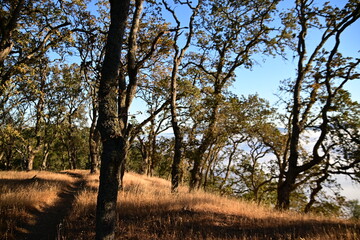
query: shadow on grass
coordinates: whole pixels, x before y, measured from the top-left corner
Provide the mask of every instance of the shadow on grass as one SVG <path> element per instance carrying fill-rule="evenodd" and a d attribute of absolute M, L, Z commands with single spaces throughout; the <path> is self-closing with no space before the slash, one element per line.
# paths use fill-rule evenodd
<path fill-rule="evenodd" d="M 281 220 L 273 218 L 251 218 L 243 216 L 222 214 L 209 212 L 200 212 L 186 210 L 176 211 L 163 212 L 157 215 L 146 215 L 146 214 L 134 216 L 130 215 L 120 215 L 120 230 L 118 236 L 124 239 L 143 239 L 148 236 L 152 239 L 295 239 L 330 239 L 334 240 L 339 239 L 359 239 L 360 227 L 358 224 L 350 224 L 326 222 L 314 221 L 315 220 L 291 221 Z"/>
<path fill-rule="evenodd" d="M 189 239 L 220 239 L 224 240 L 247 239 L 264 239 L 295 240 L 304 239 L 359 240 L 360 228 L 359 224 L 324 221 L 308 220 L 293 220 L 279 219 L 270 217 L 266 218 L 254 218 L 238 215 L 233 215 L 217 213 L 209 211 L 195 211 L 186 209 L 170 210 L 168 204 L 153 206 L 142 206 L 137 209 L 129 203 L 123 203 L 119 208 L 119 217 L 116 235 L 116 239 L 136 239 L 167 240 L 176 239 L 180 240 Z M 66 239 L 80 240 L 81 239 L 93 239 L 95 235 L 95 205 L 89 205 L 84 214 L 71 222 L 66 223 L 71 227 L 66 230 Z"/>
<path fill-rule="evenodd" d="M 55 239 L 61 239 L 63 226 L 62 225 L 63 220 L 70 212 L 76 196 L 82 189 L 85 184 L 81 174 L 69 173 L 63 173 L 71 176 L 77 178 L 77 181 L 73 183 L 70 183 L 66 181 L 58 181 L 63 185 L 60 192 L 58 194 L 58 199 L 53 205 L 41 210 L 34 208 L 28 208 L 27 212 L 34 217 L 36 221 L 34 225 L 27 222 L 23 222 L 16 233 L 15 232 L 16 239 L 40 240 Z M 54 180 L 39 180 L 44 181 L 44 185 L 47 185 Z"/>
<path fill-rule="evenodd" d="M 36 187 L 38 188 L 55 186 L 59 185 L 60 186 L 64 186 L 69 182 L 65 180 L 59 180 L 45 179 L 38 177 L 32 177 L 34 178 L 24 179 L 0 179 L 0 189 L 7 189 L 11 188 L 11 190 L 15 192 L 17 189 L 22 188 L 29 188 L 36 184 L 37 185 Z"/>

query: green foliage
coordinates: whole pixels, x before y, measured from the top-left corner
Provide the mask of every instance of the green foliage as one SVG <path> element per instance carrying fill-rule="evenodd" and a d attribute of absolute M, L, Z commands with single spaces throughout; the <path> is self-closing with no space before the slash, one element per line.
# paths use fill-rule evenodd
<path fill-rule="evenodd" d="M 353 219 L 359 220 L 360 218 L 360 207 L 359 200 L 351 200 L 346 203 L 350 213 L 350 217 Z"/>
<path fill-rule="evenodd" d="M 360 6 L 357 1 L 349 1 L 343 9 L 333 6 L 331 2 L 312 5 L 310 1 L 297 1 L 295 8 L 282 10 L 277 7 L 277 1 L 261 0 L 232 1 L 220 0 L 205 0 L 195 20 L 194 40 L 179 69 L 177 79 L 178 122 L 184 134 L 183 181 L 189 182 L 189 171 L 194 165 L 195 159 L 199 158 L 200 185 L 205 189 L 270 204 L 276 204 L 276 190 L 286 177 L 289 167 L 290 141 L 293 136 L 294 101 L 295 81 L 300 78 L 301 84 L 297 105 L 301 140 L 296 149 L 298 156 L 297 167 L 314 161 L 314 152 L 324 158 L 296 177 L 290 199 L 292 208 L 301 212 L 309 202 L 311 194 L 315 194 L 311 211 L 327 215 L 341 215 L 342 197 L 334 194 L 330 196 L 323 189 L 316 194 L 315 190 L 318 186 L 337 189 L 332 177 L 338 174 L 348 175 L 356 182 L 360 181 L 359 152 L 360 106 L 343 87 L 347 82 L 359 79 L 359 59 L 343 56 L 336 45 L 336 32 L 343 28 L 339 24 Z M 34 154 L 34 168 L 56 170 L 67 168 L 89 168 L 89 130 L 96 131 L 98 104 L 97 94 L 104 53 L 104 45 L 109 25 L 108 1 L 100 1 L 89 9 L 87 0 L 40 1 L 3 0 L 0 7 L 0 169 L 26 169 L 30 155 Z M 164 5 L 158 1 L 146 1 L 141 17 L 134 55 L 138 91 L 137 96 L 146 107 L 131 117 L 129 136 L 132 141 L 127 164 L 129 170 L 169 178 L 173 156 L 174 140 L 163 133 L 169 128 L 169 100 L 171 68 L 173 59 L 174 34 L 178 31 L 164 13 Z M 294 56 L 300 58 L 297 78 L 284 80 L 280 87 L 284 93 L 285 110 L 281 114 L 259 95 L 237 96 L 228 90 L 236 78 L 241 78 L 241 67 L 250 68 L 268 56 L 283 55 L 287 49 L 294 51 Z M 129 48 L 130 28 L 135 5 L 132 6 L 124 39 L 121 68 L 124 82 L 129 83 Z M 306 145 L 311 139 L 309 133 L 325 133 L 314 151 L 307 149 Z M 324 31 L 315 49 L 310 44 L 300 48 L 299 40 L 316 39 L 314 31 Z M 354 218 L 359 218 L 358 202 L 352 201 L 348 206 Z M 188 32 L 185 22 L 180 24 L 182 33 Z M 173 1 L 180 9 L 184 2 Z M 138 116 L 149 119 L 143 123 Z"/>

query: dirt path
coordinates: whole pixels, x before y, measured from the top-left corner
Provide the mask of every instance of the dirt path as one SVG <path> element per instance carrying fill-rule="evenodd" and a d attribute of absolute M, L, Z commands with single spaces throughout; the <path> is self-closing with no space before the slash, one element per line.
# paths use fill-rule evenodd
<path fill-rule="evenodd" d="M 67 174 L 77 179 L 75 182 L 64 187 L 62 191 L 58 195 L 59 199 L 54 205 L 42 211 L 33 210 L 32 214 L 36 216 L 37 221 L 35 225 L 29 225 L 25 227 L 29 233 L 21 235 L 19 239 L 34 240 L 60 240 L 62 235 L 61 233 L 62 229 L 62 221 L 70 212 L 76 196 L 84 188 L 85 182 L 82 175 L 80 174 L 66 172 L 65 174 Z"/>

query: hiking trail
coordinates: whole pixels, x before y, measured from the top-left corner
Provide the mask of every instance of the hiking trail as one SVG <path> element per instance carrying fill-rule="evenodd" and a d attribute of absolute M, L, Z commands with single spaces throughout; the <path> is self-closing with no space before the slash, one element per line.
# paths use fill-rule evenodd
<path fill-rule="evenodd" d="M 73 208 L 76 196 L 82 191 L 85 185 L 85 180 L 83 175 L 76 173 L 68 172 L 64 172 L 64 174 L 67 174 L 76 179 L 76 181 L 72 183 L 66 184 L 58 194 L 58 200 L 52 205 L 42 210 L 34 209 L 30 212 L 35 216 L 36 220 L 35 226 L 28 224 L 24 227 L 27 233 L 21 233 L 20 239 L 33 240 L 58 240 L 62 239 L 62 226 L 64 218 L 68 216 Z"/>

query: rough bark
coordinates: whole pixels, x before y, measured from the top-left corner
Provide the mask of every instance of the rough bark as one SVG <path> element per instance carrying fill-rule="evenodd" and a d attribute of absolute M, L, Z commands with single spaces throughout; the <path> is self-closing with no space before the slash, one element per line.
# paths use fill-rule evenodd
<path fill-rule="evenodd" d="M 123 113 L 128 109 L 118 109 L 118 83 L 122 45 L 129 10 L 130 0 L 110 0 L 110 11 L 111 21 L 107 39 L 105 56 L 103 64 L 99 90 L 98 94 L 99 106 L 99 115 L 97 127 L 100 133 L 103 146 L 103 150 L 101 156 L 100 180 L 96 212 L 96 240 L 106 240 L 115 239 L 115 229 L 117 218 L 116 210 L 119 181 L 119 170 L 125 155 L 124 156 L 125 146 L 124 131 L 126 130 L 127 112 Z"/>

